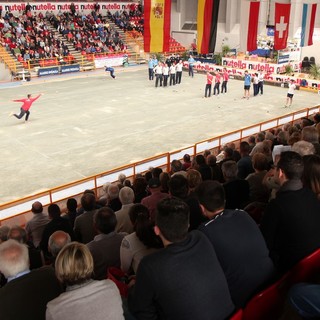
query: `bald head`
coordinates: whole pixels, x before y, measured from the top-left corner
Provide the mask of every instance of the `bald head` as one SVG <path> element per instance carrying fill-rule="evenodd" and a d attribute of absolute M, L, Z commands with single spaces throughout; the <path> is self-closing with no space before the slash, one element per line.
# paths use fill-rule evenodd
<path fill-rule="evenodd" d="M 41 213 L 43 211 L 43 207 L 41 203 L 38 201 L 37 201 L 32 204 L 32 208 L 31 211 L 36 214 L 39 213 Z"/>
<path fill-rule="evenodd" d="M 62 248 L 67 244 L 71 242 L 71 239 L 69 234 L 63 231 L 59 230 L 55 232 L 49 237 L 48 244 L 48 248 L 51 253 L 54 257 L 56 257 Z"/>

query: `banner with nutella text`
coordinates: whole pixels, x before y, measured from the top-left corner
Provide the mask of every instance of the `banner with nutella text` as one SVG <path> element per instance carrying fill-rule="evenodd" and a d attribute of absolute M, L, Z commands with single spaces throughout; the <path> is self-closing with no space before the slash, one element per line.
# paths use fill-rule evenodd
<path fill-rule="evenodd" d="M 144 52 L 168 52 L 169 50 L 170 31 L 171 17 L 171 0 L 144 0 Z"/>
<path fill-rule="evenodd" d="M 31 6 L 31 11 L 38 13 L 42 12 L 43 14 L 47 11 L 52 12 L 56 14 L 61 10 L 62 12 L 70 10 L 70 6 L 71 2 L 40 2 L 29 2 Z M 108 10 L 113 14 L 124 10 L 128 12 L 133 2 L 113 2 L 100 2 L 100 11 L 104 16 Z M 0 6 L 2 6 L 2 17 L 8 11 L 16 15 L 24 11 L 28 2 L 13 2 L 0 2 Z M 87 14 L 93 11 L 95 2 L 74 2 L 76 11 L 83 12 Z M 138 2 L 135 3 L 138 4 Z"/>

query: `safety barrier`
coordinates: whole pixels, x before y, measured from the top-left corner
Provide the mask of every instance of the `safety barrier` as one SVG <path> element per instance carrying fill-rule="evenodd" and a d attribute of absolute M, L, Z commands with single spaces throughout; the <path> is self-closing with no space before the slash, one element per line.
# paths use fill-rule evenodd
<path fill-rule="evenodd" d="M 175 159 L 182 159 L 184 154 L 188 153 L 193 156 L 204 152 L 204 150 L 209 149 L 215 153 L 219 152 L 220 147 L 230 142 L 239 142 L 244 139 L 259 132 L 277 128 L 288 123 L 295 123 L 303 117 L 309 117 L 314 113 L 320 111 L 320 105 L 308 108 L 294 112 L 263 122 L 253 125 L 212 138 L 198 142 L 194 144 L 172 152 L 168 152 L 133 163 L 104 172 L 39 193 L 0 205 L 0 224 L 24 224 L 31 214 L 30 211 L 31 206 L 34 201 L 40 201 L 45 207 L 53 203 L 57 203 L 63 210 L 66 199 L 72 197 L 79 198 L 85 189 L 93 189 L 98 197 L 101 191 L 101 187 L 107 182 L 113 182 L 117 180 L 120 173 L 125 174 L 128 178 L 132 178 L 138 173 L 144 173 L 151 167 L 161 167 L 165 171 L 169 171 L 171 161 Z"/>

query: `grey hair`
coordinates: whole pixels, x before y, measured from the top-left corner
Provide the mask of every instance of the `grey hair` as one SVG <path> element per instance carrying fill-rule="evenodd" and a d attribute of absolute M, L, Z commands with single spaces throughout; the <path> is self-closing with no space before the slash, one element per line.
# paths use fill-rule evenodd
<path fill-rule="evenodd" d="M 6 278 L 14 276 L 21 272 L 25 271 L 29 269 L 29 260 L 28 249 L 26 245 L 20 243 L 12 239 L 10 239 L 0 244 L 0 269 L 3 274 Z"/>
<path fill-rule="evenodd" d="M 133 203 L 134 199 L 134 191 L 129 187 L 122 187 L 119 193 L 119 198 L 122 204 L 122 205 L 129 204 Z"/>
<path fill-rule="evenodd" d="M 315 153 L 315 149 L 314 145 L 310 142 L 302 140 L 293 144 L 293 145 L 291 150 L 296 152 L 302 156 L 309 155 L 311 155 Z"/>

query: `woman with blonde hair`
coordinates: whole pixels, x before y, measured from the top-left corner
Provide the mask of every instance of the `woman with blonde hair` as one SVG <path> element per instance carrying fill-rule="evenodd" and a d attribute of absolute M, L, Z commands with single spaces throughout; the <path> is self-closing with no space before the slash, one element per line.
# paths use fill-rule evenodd
<path fill-rule="evenodd" d="M 94 266 L 93 259 L 89 250 L 86 245 L 76 242 L 71 242 L 60 251 L 55 262 L 55 269 L 56 275 L 59 281 L 66 286 L 66 291 L 56 298 L 47 304 L 46 316 L 46 320 L 85 320 L 89 319 L 94 320 L 120 320 L 124 319 L 121 298 L 118 290 L 115 284 L 110 280 L 94 281 L 92 277 Z"/>

